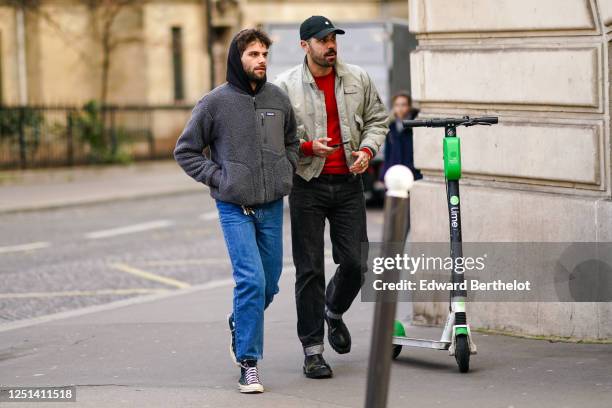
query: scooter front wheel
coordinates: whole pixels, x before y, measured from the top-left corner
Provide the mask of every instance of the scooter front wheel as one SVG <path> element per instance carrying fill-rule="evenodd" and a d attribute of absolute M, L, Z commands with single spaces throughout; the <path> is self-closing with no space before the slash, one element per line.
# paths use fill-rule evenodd
<path fill-rule="evenodd" d="M 456 337 L 455 348 L 455 358 L 461 373 L 466 373 L 469 371 L 470 359 L 470 351 L 469 347 L 468 338 L 466 335 L 459 335 Z"/>

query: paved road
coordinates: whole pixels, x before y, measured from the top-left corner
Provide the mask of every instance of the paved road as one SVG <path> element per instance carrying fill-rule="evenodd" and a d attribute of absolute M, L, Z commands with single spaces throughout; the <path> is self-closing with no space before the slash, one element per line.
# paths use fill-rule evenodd
<path fill-rule="evenodd" d="M 0 240 L 0 323 L 36 317 L 153 293 L 169 291 L 231 277 L 231 272 L 213 201 L 205 191 L 198 193 L 185 193 L 161 197 L 31 212 L 0 214 L 1 235 Z M 369 218 L 370 235 L 375 239 L 380 236 L 382 225 L 382 214 L 380 210 L 371 210 Z M 289 220 L 285 216 L 285 263 L 291 266 L 291 249 L 289 237 Z"/>

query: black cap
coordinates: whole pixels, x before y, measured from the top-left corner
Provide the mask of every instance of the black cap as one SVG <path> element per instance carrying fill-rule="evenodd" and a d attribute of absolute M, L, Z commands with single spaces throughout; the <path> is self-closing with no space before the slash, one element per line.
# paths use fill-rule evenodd
<path fill-rule="evenodd" d="M 300 27 L 300 36 L 301 40 L 307 40 L 313 37 L 321 39 L 333 32 L 340 34 L 345 34 L 345 31 L 334 26 L 332 22 L 325 17 L 321 16 L 312 16 L 307 19 L 303 21 Z"/>

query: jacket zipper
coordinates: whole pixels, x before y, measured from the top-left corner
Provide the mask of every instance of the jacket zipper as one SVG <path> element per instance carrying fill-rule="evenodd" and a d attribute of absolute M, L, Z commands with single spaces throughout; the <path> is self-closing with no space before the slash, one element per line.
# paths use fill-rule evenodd
<path fill-rule="evenodd" d="M 267 201 L 267 194 L 265 180 L 265 173 L 264 166 L 263 151 L 264 129 L 264 117 L 262 113 L 261 118 L 261 142 L 262 144 L 260 150 L 260 154 L 261 166 L 264 194 L 264 202 Z M 257 116 L 256 99 L 253 95 L 253 102 L 255 113 L 256 118 Z"/>

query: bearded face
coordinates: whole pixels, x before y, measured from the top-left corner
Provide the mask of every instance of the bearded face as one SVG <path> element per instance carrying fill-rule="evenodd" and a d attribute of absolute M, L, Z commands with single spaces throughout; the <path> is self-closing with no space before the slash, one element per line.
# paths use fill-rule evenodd
<path fill-rule="evenodd" d="M 255 82 L 261 81 L 265 78 L 267 67 L 268 48 L 265 45 L 258 41 L 253 41 L 246 48 L 241 57 L 241 61 L 245 72 L 250 81 Z"/>
<path fill-rule="evenodd" d="M 334 67 L 337 59 L 337 54 L 336 33 L 332 33 L 321 39 L 312 38 L 307 41 L 307 52 L 313 62 L 322 67 L 328 68 L 329 67 Z"/>

